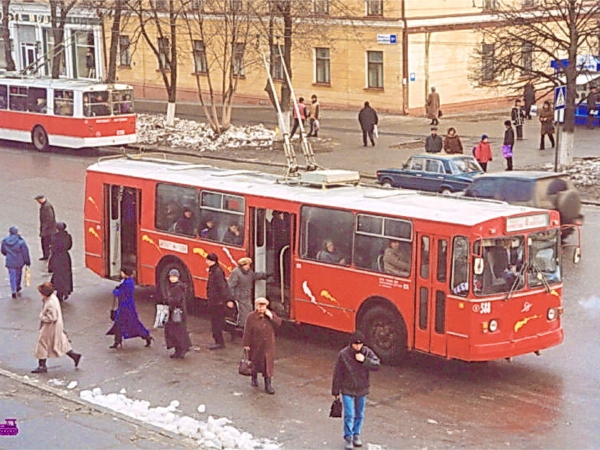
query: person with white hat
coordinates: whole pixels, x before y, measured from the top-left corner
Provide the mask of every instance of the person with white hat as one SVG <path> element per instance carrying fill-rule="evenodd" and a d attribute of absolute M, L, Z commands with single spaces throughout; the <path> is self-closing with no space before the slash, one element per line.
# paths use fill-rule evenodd
<path fill-rule="evenodd" d="M 275 350 L 275 330 L 281 325 L 282 321 L 274 312 L 268 309 L 269 301 L 263 297 L 255 299 L 255 311 L 249 314 L 244 329 L 243 344 L 245 349 L 249 352 L 249 356 L 252 363 L 251 385 L 256 388 L 258 385 L 257 377 L 258 373 L 262 373 L 264 378 L 265 390 L 268 394 L 274 394 L 275 392 L 272 386 L 272 378 L 274 370 Z"/>

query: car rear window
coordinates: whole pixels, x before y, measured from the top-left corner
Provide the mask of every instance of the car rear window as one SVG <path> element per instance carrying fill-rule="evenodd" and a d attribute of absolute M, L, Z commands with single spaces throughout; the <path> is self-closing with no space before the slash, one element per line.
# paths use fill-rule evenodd
<path fill-rule="evenodd" d="M 480 198 L 493 199 L 495 198 L 496 190 L 496 179 L 492 178 L 483 178 L 481 179 L 476 179 L 471 185 L 468 190 L 469 196 Z"/>
<path fill-rule="evenodd" d="M 499 196 L 498 199 L 509 202 L 528 202 L 532 197 L 532 188 L 534 184 L 531 180 L 527 180 L 503 179 L 497 187 Z"/>

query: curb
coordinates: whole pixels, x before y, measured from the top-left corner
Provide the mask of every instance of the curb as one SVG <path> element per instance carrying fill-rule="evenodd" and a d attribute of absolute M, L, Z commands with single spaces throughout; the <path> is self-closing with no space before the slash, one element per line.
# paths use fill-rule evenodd
<path fill-rule="evenodd" d="M 162 436 L 186 445 L 190 444 L 191 448 L 200 448 L 197 442 L 191 439 L 169 431 L 151 424 L 131 417 L 96 404 L 86 402 L 77 397 L 72 397 L 64 393 L 61 389 L 38 382 L 34 382 L 31 378 L 26 379 L 22 376 L 2 368 L 0 368 L 0 376 L 8 378 L 21 384 L 58 397 L 65 401 L 90 409 L 97 412 L 115 417 L 123 421 L 139 427 L 148 429 Z"/>

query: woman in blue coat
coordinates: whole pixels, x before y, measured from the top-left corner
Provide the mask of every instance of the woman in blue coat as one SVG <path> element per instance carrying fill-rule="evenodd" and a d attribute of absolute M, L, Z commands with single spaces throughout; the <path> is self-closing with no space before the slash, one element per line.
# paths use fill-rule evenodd
<path fill-rule="evenodd" d="M 8 269 L 11 289 L 12 294 L 12 298 L 16 298 L 20 293 L 22 289 L 21 283 L 22 277 L 23 266 L 30 266 L 31 264 L 28 246 L 23 238 L 20 236 L 18 228 L 12 225 L 9 229 L 9 235 L 2 240 L 1 249 L 1 253 L 6 256 L 6 261 L 5 265 Z"/>
<path fill-rule="evenodd" d="M 144 326 L 139 319 L 136 309 L 133 296 L 135 284 L 132 275 L 132 270 L 124 266 L 121 270 L 122 283 L 118 287 L 113 290 L 113 294 L 118 304 L 117 308 L 111 312 L 114 322 L 112 328 L 105 334 L 110 335 L 114 335 L 114 344 L 108 348 L 115 348 L 122 347 L 122 340 L 131 338 L 140 337 L 146 341 L 146 347 L 150 346 L 153 339 L 150 335 L 150 333 Z"/>

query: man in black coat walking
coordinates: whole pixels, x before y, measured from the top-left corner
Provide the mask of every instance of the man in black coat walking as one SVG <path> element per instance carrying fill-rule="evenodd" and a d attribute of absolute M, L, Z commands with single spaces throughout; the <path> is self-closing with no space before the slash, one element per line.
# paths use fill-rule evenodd
<path fill-rule="evenodd" d="M 509 120 L 504 121 L 505 129 L 503 144 L 502 148 L 503 156 L 506 160 L 507 166 L 505 171 L 513 171 L 513 152 L 515 140 L 515 136 L 514 131 L 511 125 L 511 121 Z"/>
<path fill-rule="evenodd" d="M 364 411 L 370 386 L 369 375 L 370 371 L 378 370 L 380 361 L 376 354 L 369 348 L 364 345 L 365 338 L 362 332 L 356 331 L 350 337 L 349 345 L 339 352 L 335 366 L 332 384 L 332 395 L 337 399 L 342 393 L 345 449 L 350 450 L 354 447 L 362 447 L 360 435 L 364 418 Z"/>
<path fill-rule="evenodd" d="M 39 214 L 41 243 L 42 249 L 42 256 L 40 260 L 45 261 L 49 259 L 50 255 L 50 249 L 52 236 L 57 233 L 55 212 L 53 207 L 43 194 L 35 196 L 35 200 L 40 204 Z"/>
<path fill-rule="evenodd" d="M 212 333 L 215 343 L 207 347 L 211 350 L 215 350 L 225 348 L 223 334 L 223 330 L 225 326 L 225 311 L 226 303 L 229 299 L 229 288 L 224 273 L 219 264 L 218 257 L 215 253 L 211 253 L 206 257 L 206 262 L 209 268 L 209 273 L 207 285 L 207 290 L 208 310 L 211 317 L 211 325 Z"/>
<path fill-rule="evenodd" d="M 375 146 L 374 133 L 375 127 L 378 123 L 378 116 L 376 112 L 370 105 L 368 101 L 365 101 L 363 109 L 359 113 L 358 118 L 362 131 L 363 146 L 367 147 L 367 135 L 373 147 Z"/>

